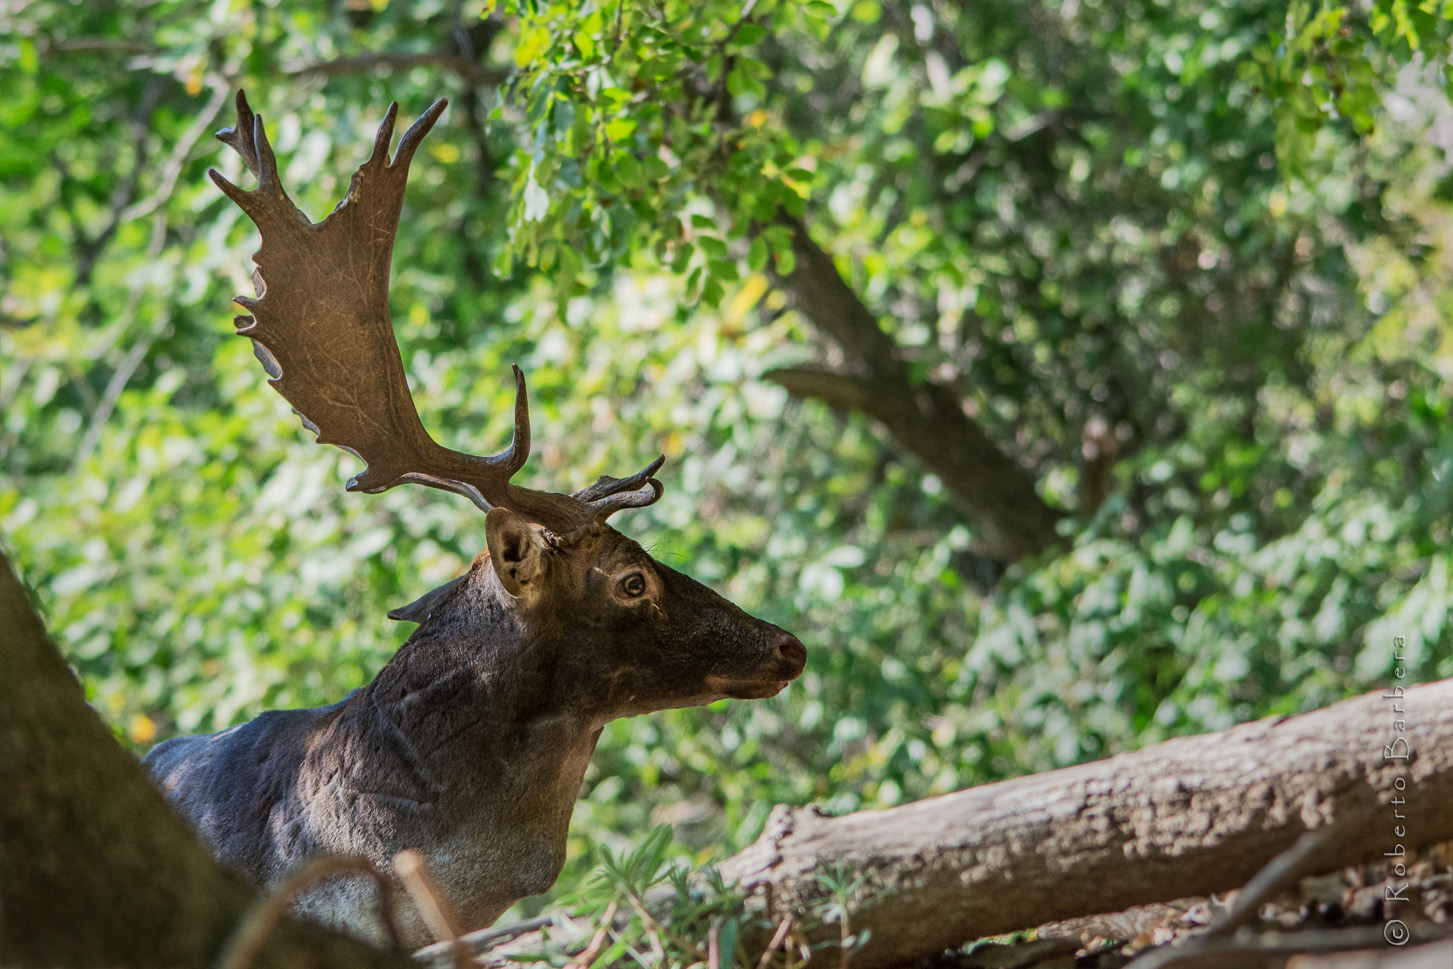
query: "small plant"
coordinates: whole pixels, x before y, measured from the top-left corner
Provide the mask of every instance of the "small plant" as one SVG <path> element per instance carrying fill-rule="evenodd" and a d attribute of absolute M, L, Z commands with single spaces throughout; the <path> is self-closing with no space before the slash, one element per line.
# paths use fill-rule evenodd
<path fill-rule="evenodd" d="M 661 824 L 633 851 L 619 854 L 604 846 L 598 848 L 599 867 L 578 893 L 561 900 L 590 934 L 590 941 L 582 950 L 579 932 L 568 938 L 547 939 L 540 951 L 514 958 L 545 962 L 559 969 L 602 969 L 609 966 L 669 967 L 673 969 L 799 969 L 815 962 L 826 967 L 835 949 L 837 969 L 848 969 L 853 954 L 869 940 L 868 930 L 853 932 L 851 913 L 865 901 L 864 876 L 841 865 L 817 878 L 823 894 L 802 913 L 776 913 L 765 923 L 744 892 L 726 884 L 716 868 L 695 869 L 671 851 L 671 827 Z M 818 931 L 835 925 L 835 934 Z M 817 957 L 826 950 L 829 960 Z"/>
<path fill-rule="evenodd" d="M 829 893 L 829 897 L 818 911 L 814 913 L 824 925 L 837 924 L 839 928 L 838 951 L 839 956 L 838 963 L 839 969 L 848 969 L 853 953 L 868 941 L 869 929 L 854 934 L 851 927 L 851 915 L 854 900 L 861 904 L 865 879 L 862 873 L 851 873 L 845 864 L 839 861 L 830 872 L 823 872 L 818 877 L 818 882 Z"/>
<path fill-rule="evenodd" d="M 669 825 L 659 825 L 633 850 L 619 854 L 604 845 L 598 848 L 599 868 L 576 895 L 564 900 L 564 905 L 595 929 L 590 942 L 582 952 L 568 953 L 563 942 L 550 941 L 537 958 L 554 966 L 583 968 L 639 964 L 643 969 L 734 966 L 744 964 L 738 957 L 738 940 L 746 914 L 743 894 L 726 886 L 715 869 L 696 870 L 671 854 L 672 830 Z"/>

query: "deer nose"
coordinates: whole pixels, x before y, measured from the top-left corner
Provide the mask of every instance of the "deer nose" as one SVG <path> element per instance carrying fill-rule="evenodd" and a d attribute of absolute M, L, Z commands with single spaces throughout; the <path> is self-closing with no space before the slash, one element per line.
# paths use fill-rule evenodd
<path fill-rule="evenodd" d="M 789 633 L 784 633 L 777 646 L 778 656 L 792 669 L 791 676 L 795 678 L 805 668 L 807 657 L 805 648 L 797 638 Z"/>

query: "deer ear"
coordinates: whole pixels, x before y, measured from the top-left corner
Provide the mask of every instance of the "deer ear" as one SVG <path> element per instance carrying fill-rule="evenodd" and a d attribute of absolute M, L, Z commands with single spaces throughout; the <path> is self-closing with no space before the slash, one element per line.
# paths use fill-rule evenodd
<path fill-rule="evenodd" d="M 517 598 L 529 596 L 536 590 L 542 569 L 542 543 L 537 532 L 523 517 L 503 507 L 496 507 L 488 513 L 486 520 L 486 538 L 491 560 L 496 573 L 507 592 Z"/>
<path fill-rule="evenodd" d="M 412 622 L 421 624 L 428 619 L 436 607 L 443 603 L 468 576 L 462 575 L 434 589 L 408 605 L 391 610 L 386 614 L 389 619 Z"/>

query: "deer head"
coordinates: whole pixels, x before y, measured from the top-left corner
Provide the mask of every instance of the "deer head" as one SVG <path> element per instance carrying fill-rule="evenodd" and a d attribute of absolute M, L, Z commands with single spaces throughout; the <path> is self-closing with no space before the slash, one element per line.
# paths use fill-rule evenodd
<path fill-rule="evenodd" d="M 218 133 L 259 179 L 255 191 L 242 190 L 213 169 L 209 177 L 257 224 L 263 244 L 254 257 L 256 297 L 236 297 L 251 315 L 236 317 L 237 333 L 250 338 L 274 388 L 287 399 L 320 443 L 333 443 L 363 458 L 367 468 L 347 482 L 347 490 L 377 493 L 409 482 L 462 494 L 486 513 L 488 563 L 521 620 L 540 627 L 631 625 L 676 636 L 701 624 L 699 610 L 728 612 L 733 620 L 701 634 L 719 639 L 717 648 L 690 658 L 686 651 L 659 663 L 693 673 L 672 686 L 657 683 L 658 707 L 695 705 L 725 696 L 753 698 L 773 695 L 801 672 L 806 654 L 795 637 L 761 623 L 761 643 L 743 642 L 741 619 L 750 617 L 688 578 L 661 565 L 605 522 L 614 512 L 655 502 L 664 490 L 656 477 L 664 456 L 624 479 L 607 476 L 573 495 L 536 491 L 511 482 L 530 454 L 530 428 L 525 378 L 515 366 L 514 440 L 503 452 L 486 458 L 440 447 L 423 427 L 415 408 L 388 312 L 388 284 L 392 252 L 410 163 L 419 145 L 448 105 L 440 98 L 405 132 L 392 159 L 388 157 L 399 106 L 390 104 L 368 160 L 355 172 L 346 198 L 321 223 L 313 224 L 287 197 L 263 123 L 239 91 L 237 126 Z M 446 606 L 463 577 L 390 616 L 420 621 Z"/>

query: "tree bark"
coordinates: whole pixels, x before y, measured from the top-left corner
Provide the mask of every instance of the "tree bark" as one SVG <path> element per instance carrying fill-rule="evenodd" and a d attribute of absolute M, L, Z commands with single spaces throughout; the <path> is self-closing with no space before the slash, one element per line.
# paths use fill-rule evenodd
<path fill-rule="evenodd" d="M 972 940 L 1048 922 L 1237 888 L 1308 830 L 1329 828 L 1319 872 L 1453 839 L 1453 680 L 1407 687 L 1405 699 L 1387 696 L 1391 688 L 1302 715 L 1267 719 L 1209 735 L 1180 739 L 1102 761 L 957 792 L 893 809 L 829 818 L 807 809 L 777 807 L 759 841 L 721 866 L 727 881 L 750 890 L 770 918 L 811 911 L 831 897 L 820 876 L 843 870 L 863 884 L 851 908 L 851 931 L 872 930 L 865 944 L 851 956 L 854 969 L 877 969 L 929 956 Z M 811 931 L 815 941 L 836 941 L 840 928 L 831 924 Z"/>
<path fill-rule="evenodd" d="M 0 555 L 0 838 L 0 966 L 210 966 L 256 897 L 241 879 L 219 868 L 181 819 L 172 812 L 135 759 L 118 744 L 98 715 L 87 705 L 81 687 L 50 640 L 4 556 Z M 284 919 L 271 931 L 253 966 L 409 966 L 411 961 L 314 926 Z"/>
<path fill-rule="evenodd" d="M 792 230 L 796 264 L 791 273 L 776 276 L 776 284 L 792 298 L 794 306 L 843 354 L 852 373 L 793 367 L 766 374 L 796 397 L 818 397 L 836 408 L 862 411 L 882 422 L 896 441 L 928 471 L 938 475 L 955 505 L 976 528 L 983 553 L 1006 564 L 1043 552 L 1060 542 L 1055 528 L 1062 514 L 1040 498 L 1031 475 L 997 445 L 965 411 L 954 389 L 928 381 L 915 381 L 896 343 L 842 278 L 830 256 L 813 241 L 801 220 L 781 217 Z"/>

